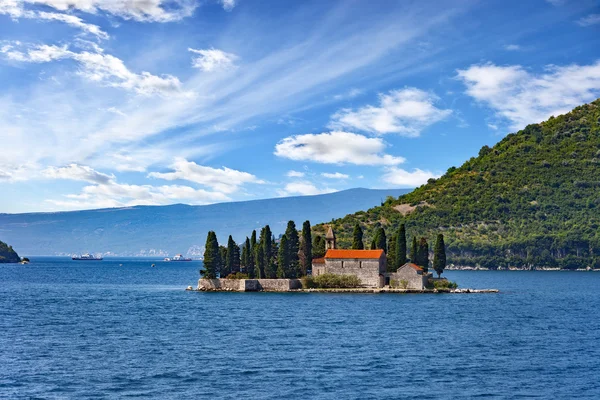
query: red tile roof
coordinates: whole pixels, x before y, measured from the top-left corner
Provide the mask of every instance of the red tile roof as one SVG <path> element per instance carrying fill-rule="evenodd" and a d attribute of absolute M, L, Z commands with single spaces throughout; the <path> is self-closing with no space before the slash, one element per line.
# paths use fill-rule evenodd
<path fill-rule="evenodd" d="M 407 263 L 402 266 L 402 267 L 404 266 L 408 266 L 416 270 L 417 271 L 423 271 L 423 269 L 415 264 L 413 263 Z"/>
<path fill-rule="evenodd" d="M 326 252 L 325 259 L 379 259 L 384 253 L 384 251 L 380 249 L 378 250 L 351 250 L 335 249 L 331 249 Z"/>
<path fill-rule="evenodd" d="M 323 264 L 325 263 L 325 259 L 323 257 L 321 258 L 317 258 L 312 260 L 312 264 Z"/>

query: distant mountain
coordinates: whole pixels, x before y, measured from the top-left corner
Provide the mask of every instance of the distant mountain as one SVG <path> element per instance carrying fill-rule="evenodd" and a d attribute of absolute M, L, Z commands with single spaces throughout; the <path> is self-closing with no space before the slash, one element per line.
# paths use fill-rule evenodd
<path fill-rule="evenodd" d="M 445 175 L 381 206 L 349 215 L 334 222 L 339 244 L 347 246 L 351 244 L 354 223 L 359 223 L 365 228 L 365 243 L 369 243 L 375 229 L 383 225 L 388 235 L 395 233 L 401 223 L 405 223 L 409 236 L 427 237 L 431 246 L 437 233 L 445 234 L 449 263 L 466 266 L 501 267 L 558 267 L 569 269 L 591 267 L 600 269 L 600 99 L 576 108 L 571 112 L 538 124 L 533 124 L 518 132 L 507 136 L 492 148 L 484 146 L 477 157 L 472 158 L 458 168 L 451 167 Z M 326 225 L 315 227 L 316 232 L 325 233 Z"/>
<path fill-rule="evenodd" d="M 215 230 L 220 243 L 225 244 L 230 233 L 239 243 L 254 230 L 269 224 L 275 235 L 283 233 L 288 220 L 294 220 L 299 227 L 307 219 L 314 223 L 326 221 L 381 204 L 389 196 L 396 197 L 410 191 L 399 189 L 380 190 L 362 189 L 351 189 L 330 194 L 225 203 L 203 206 L 176 205 L 166 206 L 140 206 L 121 208 L 49 213 L 0 214 L 0 238 L 7 241 L 25 255 L 65 255 L 75 253 L 87 252 L 129 256 L 163 256 L 181 253 L 191 256 L 201 255 L 208 230 Z"/>
<path fill-rule="evenodd" d="M 1 241 L 0 242 L 0 263 L 15 263 L 20 262 L 20 258 L 17 253 L 16 253 L 12 247 Z"/>

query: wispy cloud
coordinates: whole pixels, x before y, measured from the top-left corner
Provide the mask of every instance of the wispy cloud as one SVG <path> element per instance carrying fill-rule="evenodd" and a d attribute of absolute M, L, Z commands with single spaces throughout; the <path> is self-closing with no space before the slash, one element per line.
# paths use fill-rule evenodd
<path fill-rule="evenodd" d="M 583 27 L 586 27 L 598 24 L 600 24 L 600 14 L 591 14 L 587 16 L 582 18 L 577 21 L 577 24 Z"/>
<path fill-rule="evenodd" d="M 30 46 L 24 50 L 16 50 L 13 45 L 6 45 L 0 49 L 0 53 L 4 53 L 8 59 L 20 62 L 45 63 L 63 59 L 71 59 L 76 61 L 82 66 L 78 74 L 89 80 L 109 86 L 118 87 L 134 91 L 139 94 L 148 95 L 158 94 L 167 96 L 178 95 L 190 96 L 190 93 L 184 93 L 181 87 L 181 83 L 178 78 L 170 75 L 157 76 L 146 72 L 137 74 L 129 70 L 125 65 L 123 61 L 111 55 L 86 51 L 82 52 L 72 52 L 67 46 L 45 45 Z"/>
<path fill-rule="evenodd" d="M 98 172 L 88 166 L 75 164 L 71 164 L 64 167 L 49 167 L 42 172 L 45 177 L 53 179 L 64 179 L 82 181 L 100 184 L 107 184 L 115 180 L 115 176 Z"/>
<path fill-rule="evenodd" d="M 222 5 L 223 9 L 227 11 L 232 11 L 235 6 L 236 6 L 237 1 L 235 0 L 219 0 Z"/>
<path fill-rule="evenodd" d="M 499 117 L 507 119 L 510 123 L 510 129 L 520 129 L 530 123 L 542 121 L 553 115 L 562 114 L 581 104 L 595 99 L 600 96 L 600 61 L 593 64 L 586 65 L 548 66 L 545 72 L 536 74 L 528 71 L 520 65 L 498 66 L 492 63 L 473 65 L 466 69 L 458 71 L 458 79 L 462 80 L 466 86 L 466 93 L 478 101 L 490 107 Z"/>
<path fill-rule="evenodd" d="M 520 45 L 514 44 L 508 44 L 504 46 L 504 49 L 508 51 L 519 51 L 522 49 Z"/>
<path fill-rule="evenodd" d="M 25 3 L 39 5 L 44 5 L 65 12 L 71 10 L 76 10 L 87 13 L 96 14 L 102 12 L 114 15 L 124 19 L 131 19 L 144 22 L 167 22 L 176 21 L 189 16 L 193 13 L 198 4 L 196 0 L 114 0 L 110 1 L 102 0 L 3 0 L 11 4 L 20 6 Z"/>
<path fill-rule="evenodd" d="M 232 69 L 235 65 L 234 64 L 238 58 L 236 55 L 216 49 L 207 49 L 201 50 L 190 48 L 187 50 L 198 55 L 199 56 L 193 58 L 192 62 L 192 66 L 206 72 L 220 71 Z"/>
<path fill-rule="evenodd" d="M 333 129 L 352 129 L 379 134 L 394 133 L 412 137 L 418 136 L 424 128 L 441 120 L 451 114 L 451 110 L 437 108 L 435 104 L 438 99 L 435 95 L 415 88 L 407 88 L 399 90 L 395 90 L 388 93 L 379 95 L 379 106 L 368 105 L 357 110 L 343 109 L 333 115 L 329 127 Z"/>
<path fill-rule="evenodd" d="M 286 138 L 277 144 L 274 152 L 276 156 L 298 161 L 310 161 L 327 164 L 383 165 L 398 165 L 406 160 L 402 157 L 394 156 L 384 153 L 386 146 L 385 142 L 379 138 L 371 138 L 358 134 L 340 131 L 327 132 L 329 133 L 299 135 Z"/>

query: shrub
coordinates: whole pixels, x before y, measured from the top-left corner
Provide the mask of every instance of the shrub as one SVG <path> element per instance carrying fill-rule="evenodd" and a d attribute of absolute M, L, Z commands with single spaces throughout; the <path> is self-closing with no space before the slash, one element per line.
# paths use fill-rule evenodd
<path fill-rule="evenodd" d="M 249 279 L 249 276 L 246 274 L 239 272 L 235 272 L 237 273 L 232 273 L 225 277 L 227 278 L 224 279 Z"/>
<path fill-rule="evenodd" d="M 447 280 L 448 279 L 440 279 L 442 280 L 437 280 L 433 281 L 433 287 L 436 289 L 454 289 L 458 288 L 458 286 L 456 282 L 452 282 Z"/>
<path fill-rule="evenodd" d="M 390 285 L 391 287 L 396 288 L 407 289 L 409 284 L 409 283 L 407 280 L 403 279 L 399 281 L 397 280 L 391 280 Z"/>
<path fill-rule="evenodd" d="M 340 275 L 327 273 L 321 275 L 310 277 L 305 277 L 301 280 L 304 288 L 355 288 L 360 286 L 361 282 L 359 278 L 354 275 Z"/>

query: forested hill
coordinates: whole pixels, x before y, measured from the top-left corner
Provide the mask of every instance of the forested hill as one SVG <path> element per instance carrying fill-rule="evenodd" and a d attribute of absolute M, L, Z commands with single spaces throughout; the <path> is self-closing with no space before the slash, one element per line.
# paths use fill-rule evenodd
<path fill-rule="evenodd" d="M 458 168 L 451 167 L 444 176 L 397 198 L 389 198 L 383 206 L 355 213 L 333 222 L 341 246 L 350 246 L 353 226 L 358 221 L 365 230 L 365 243 L 370 243 L 373 230 L 383 225 L 388 236 L 395 233 L 401 222 L 406 223 L 407 235 L 425 236 L 431 245 L 438 232 L 445 234 L 449 263 L 466 266 L 499 267 L 560 267 L 569 269 L 589 267 L 600 268 L 600 99 L 579 107 L 568 113 L 538 124 L 533 124 L 518 132 L 507 136 L 492 148 L 484 146 L 477 157 L 472 158 Z M 315 228 L 317 232 L 324 233 L 324 224 Z"/>
<path fill-rule="evenodd" d="M 20 258 L 16 252 L 14 251 L 12 247 L 1 241 L 0 242 L 0 263 L 15 263 L 20 262 Z"/>

